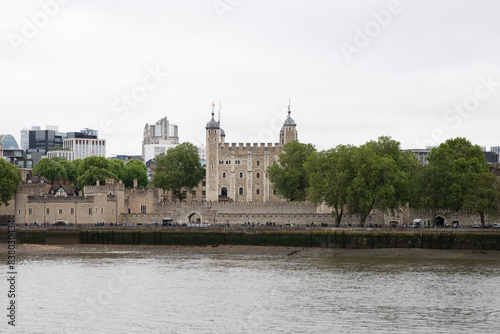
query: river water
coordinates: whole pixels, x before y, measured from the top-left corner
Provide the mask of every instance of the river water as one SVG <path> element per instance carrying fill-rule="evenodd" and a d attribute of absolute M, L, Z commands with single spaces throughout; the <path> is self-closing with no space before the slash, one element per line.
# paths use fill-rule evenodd
<path fill-rule="evenodd" d="M 500 333 L 500 260 L 496 259 L 456 259 L 362 256 L 279 252 L 238 251 L 200 252 L 194 247 L 190 250 L 174 248 L 139 249 L 132 247 L 89 249 L 44 254 L 30 253 L 19 255 L 17 267 L 16 327 L 8 326 L 5 316 L 0 326 L 0 333 L 469 333 Z M 2 309 L 7 309 L 6 286 L 4 281 L 0 287 L 2 291 Z"/>

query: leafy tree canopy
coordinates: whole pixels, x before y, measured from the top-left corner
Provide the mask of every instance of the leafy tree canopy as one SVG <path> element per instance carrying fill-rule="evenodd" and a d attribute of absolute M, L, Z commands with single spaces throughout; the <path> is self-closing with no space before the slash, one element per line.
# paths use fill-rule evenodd
<path fill-rule="evenodd" d="M 268 177 L 273 185 L 273 189 L 275 189 L 279 195 L 291 201 L 304 201 L 307 197 L 307 189 L 309 185 L 309 181 L 307 175 L 304 165 L 307 159 L 317 151 L 312 144 L 303 144 L 297 141 L 293 141 L 284 145 L 284 152 L 279 155 L 278 163 L 275 163 L 267 168 Z"/>
<path fill-rule="evenodd" d="M 350 212 L 359 214 L 361 224 L 363 224 L 373 209 L 394 213 L 404 206 L 412 197 L 414 183 L 413 178 L 418 170 L 418 163 L 412 153 L 401 150 L 400 143 L 388 137 L 381 137 L 376 141 L 370 141 L 358 147 L 352 146 L 340 145 L 333 149 L 321 152 L 311 157 L 306 164 L 310 185 L 308 192 L 308 198 L 316 205 L 323 203 L 332 208 L 332 213 L 336 218 L 336 224 L 339 225 L 342 217 L 344 208 L 348 208 Z"/>
<path fill-rule="evenodd" d="M 99 168 L 95 166 L 91 166 L 83 172 L 84 173 L 77 178 L 77 183 L 78 187 L 82 188 L 87 185 L 96 185 L 98 179 L 101 185 L 105 184 L 106 179 L 117 179 L 116 175 L 107 169 Z"/>
<path fill-rule="evenodd" d="M 133 183 L 134 179 L 138 179 L 138 187 L 146 187 L 148 184 L 147 168 L 145 164 L 139 160 L 135 159 L 131 159 L 125 164 L 124 169 L 124 175 L 123 180 L 126 187 L 133 187 Z"/>
<path fill-rule="evenodd" d="M 184 200 L 185 196 L 182 191 L 183 188 L 191 189 L 197 186 L 205 177 L 205 169 L 202 165 L 199 159 L 198 150 L 193 144 L 187 142 L 181 144 L 174 148 L 169 148 L 166 154 L 160 154 L 155 158 L 156 166 L 155 174 L 153 178 L 153 184 L 157 187 L 167 190 L 172 190 L 180 200 Z"/>
<path fill-rule="evenodd" d="M 348 145 L 338 145 L 337 147 L 326 151 L 322 151 L 309 157 L 305 165 L 306 172 L 309 179 L 309 187 L 307 190 L 308 195 L 307 197 L 313 204 L 317 206 L 323 203 L 334 210 L 332 212 L 336 219 L 336 225 L 339 226 L 344 212 L 344 207 L 347 203 L 347 190 L 354 177 L 353 158 L 355 147 Z"/>
<path fill-rule="evenodd" d="M 57 161 L 48 158 L 44 158 L 39 160 L 35 167 L 33 171 L 36 172 L 50 180 L 52 182 L 57 178 L 64 178 L 68 177 L 67 173 L 63 165 Z"/>
<path fill-rule="evenodd" d="M 467 192 L 464 198 L 464 206 L 463 208 L 466 212 L 480 215 L 481 223 L 485 227 L 485 216 L 488 215 L 497 219 L 500 215 L 500 183 L 497 176 L 490 172 L 485 172 L 475 176 L 471 187 Z"/>
<path fill-rule="evenodd" d="M 437 209 L 441 209 L 455 211 L 461 211 L 464 207 L 464 200 L 466 195 L 473 185 L 474 181 L 479 175 L 488 171 L 488 166 L 484 154 L 478 145 L 473 145 L 465 138 L 448 139 L 438 147 L 432 149 L 428 156 L 428 165 L 424 167 L 423 174 L 419 185 L 418 192 L 421 197 L 421 206 L 426 209 L 432 210 L 434 218 Z"/>
<path fill-rule="evenodd" d="M 4 205 L 8 206 L 11 199 L 15 191 L 16 187 L 21 181 L 21 173 L 20 169 L 5 160 L 0 158 L 0 205 Z"/>

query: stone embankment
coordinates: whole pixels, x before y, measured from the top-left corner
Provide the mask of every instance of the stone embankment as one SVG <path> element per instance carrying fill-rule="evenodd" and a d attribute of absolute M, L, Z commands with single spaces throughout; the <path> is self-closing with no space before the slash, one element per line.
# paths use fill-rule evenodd
<path fill-rule="evenodd" d="M 27 230 L 17 229 L 16 234 L 16 243 L 21 244 L 42 244 L 46 245 L 79 244 L 150 245 L 188 245 L 192 246 L 223 245 L 279 246 L 294 247 L 362 249 L 397 248 L 484 250 L 500 250 L 500 231 L 492 230 L 481 232 L 440 230 L 400 231 L 390 231 L 374 230 L 370 231 L 322 230 L 297 231 L 293 230 L 249 230 L 241 231 L 229 230 L 187 229 L 181 230 L 156 228 L 139 230 L 109 229 L 52 230 Z M 7 241 L 7 231 L 1 230 L 0 235 L 1 244 Z"/>

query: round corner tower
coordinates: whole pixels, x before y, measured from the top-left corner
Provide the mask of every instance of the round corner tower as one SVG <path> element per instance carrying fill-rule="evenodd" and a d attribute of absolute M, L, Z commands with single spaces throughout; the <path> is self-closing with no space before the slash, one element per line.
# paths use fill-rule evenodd
<path fill-rule="evenodd" d="M 220 126 L 218 122 L 214 119 L 214 112 L 212 109 L 212 116 L 211 120 L 207 123 L 206 128 L 206 146 L 207 150 L 206 169 L 206 199 L 210 201 L 214 201 L 218 200 L 218 176 L 219 154 Z"/>

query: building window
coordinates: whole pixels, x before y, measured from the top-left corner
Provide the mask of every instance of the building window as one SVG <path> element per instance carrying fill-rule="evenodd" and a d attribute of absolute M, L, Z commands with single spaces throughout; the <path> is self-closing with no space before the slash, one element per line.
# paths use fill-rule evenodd
<path fill-rule="evenodd" d="M 260 161 L 257 161 L 256 165 L 257 163 L 257 166 L 260 166 Z"/>
<path fill-rule="evenodd" d="M 48 208 L 47 207 L 46 212 L 47 215 L 50 214 L 50 209 Z"/>
<path fill-rule="evenodd" d="M 224 178 L 225 180 L 226 176 L 226 172 L 223 172 L 222 174 L 222 178 Z"/>
<path fill-rule="evenodd" d="M 89 208 L 89 215 L 92 215 L 92 208 Z"/>
<path fill-rule="evenodd" d="M 276 190 L 273 190 L 273 195 L 276 195 Z"/>
<path fill-rule="evenodd" d="M 103 208 L 101 208 L 101 214 L 103 214 Z"/>
<path fill-rule="evenodd" d="M 205 196 L 206 195 L 206 191 L 202 191 L 202 195 Z"/>
<path fill-rule="evenodd" d="M 145 214 L 146 212 L 146 205 L 141 205 L 141 214 Z"/>
<path fill-rule="evenodd" d="M 196 196 L 196 190 L 193 190 L 192 193 L 193 196 Z"/>
<path fill-rule="evenodd" d="M 59 209 L 59 214 L 62 214 L 63 212 L 63 210 L 61 209 Z"/>
<path fill-rule="evenodd" d="M 71 208 L 71 214 L 74 214 L 74 208 Z"/>
<path fill-rule="evenodd" d="M 240 179 L 244 177 L 244 176 L 243 172 L 240 172 L 239 175 Z"/>
<path fill-rule="evenodd" d="M 29 208 L 28 210 L 28 214 L 31 215 L 32 213 L 32 208 Z"/>
<path fill-rule="evenodd" d="M 206 181 L 202 181 L 202 186 L 206 186 Z"/>
<path fill-rule="evenodd" d="M 244 193 L 243 187 L 242 189 L 240 186 L 239 191 L 239 195 L 243 195 Z"/>
<path fill-rule="evenodd" d="M 259 179 L 260 177 L 260 173 L 256 173 L 256 178 Z"/>
<path fill-rule="evenodd" d="M 258 195 L 260 195 L 260 191 L 258 188 L 256 191 L 257 196 Z"/>

